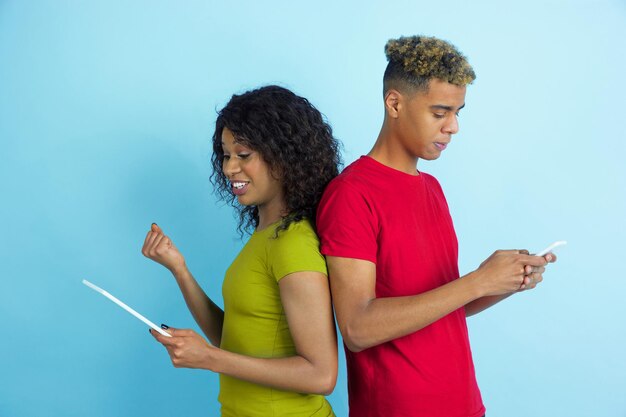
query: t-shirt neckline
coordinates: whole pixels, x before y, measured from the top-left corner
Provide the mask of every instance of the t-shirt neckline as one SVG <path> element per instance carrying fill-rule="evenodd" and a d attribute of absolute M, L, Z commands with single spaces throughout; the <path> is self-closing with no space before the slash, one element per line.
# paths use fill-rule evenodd
<path fill-rule="evenodd" d="M 253 235 L 262 234 L 271 229 L 274 230 L 275 230 L 278 225 L 284 220 L 282 218 L 272 223 L 264 228 L 260 230 L 255 229 L 253 232 Z"/>
<path fill-rule="evenodd" d="M 396 169 L 386 165 L 367 155 L 361 155 L 360 160 L 370 165 L 379 170 L 384 170 L 387 175 L 392 175 L 398 178 L 403 180 L 414 181 L 420 181 L 425 174 L 417 169 L 418 175 L 413 175 Z"/>

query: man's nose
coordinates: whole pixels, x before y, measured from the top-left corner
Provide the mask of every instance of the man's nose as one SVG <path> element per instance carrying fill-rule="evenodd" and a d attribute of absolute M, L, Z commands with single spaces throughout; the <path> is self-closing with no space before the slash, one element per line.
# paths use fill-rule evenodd
<path fill-rule="evenodd" d="M 452 135 L 458 133 L 459 129 L 458 116 L 454 115 L 446 124 L 444 127 L 444 132 Z"/>

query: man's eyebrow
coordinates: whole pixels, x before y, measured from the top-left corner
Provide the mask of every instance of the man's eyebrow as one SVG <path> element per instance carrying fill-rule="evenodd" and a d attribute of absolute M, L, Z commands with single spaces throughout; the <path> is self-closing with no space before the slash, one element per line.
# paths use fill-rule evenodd
<path fill-rule="evenodd" d="M 432 110 L 437 110 L 452 111 L 455 109 L 451 106 L 441 105 L 433 105 L 429 107 Z M 465 107 L 465 103 L 459 107 L 456 111 L 459 111 Z"/>

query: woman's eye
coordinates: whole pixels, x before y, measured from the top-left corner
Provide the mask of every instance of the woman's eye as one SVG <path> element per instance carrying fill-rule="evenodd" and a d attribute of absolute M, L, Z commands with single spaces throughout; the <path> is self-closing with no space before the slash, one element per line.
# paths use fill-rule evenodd
<path fill-rule="evenodd" d="M 228 160 L 230 159 L 230 155 L 226 155 L 226 153 L 223 157 L 224 160 Z"/>
<path fill-rule="evenodd" d="M 238 157 L 241 159 L 246 159 L 251 155 L 248 153 L 244 154 L 238 154 Z"/>

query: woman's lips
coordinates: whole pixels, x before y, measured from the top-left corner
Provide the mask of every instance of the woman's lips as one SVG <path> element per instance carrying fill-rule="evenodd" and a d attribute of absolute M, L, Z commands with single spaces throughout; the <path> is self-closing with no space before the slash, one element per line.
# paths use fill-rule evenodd
<path fill-rule="evenodd" d="M 248 186 L 248 182 L 242 181 L 231 181 L 231 189 L 234 195 L 239 196 L 239 195 L 243 195 L 246 191 Z"/>

